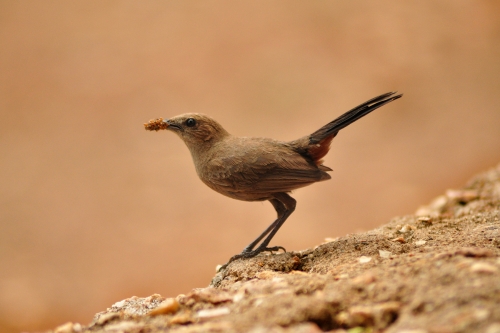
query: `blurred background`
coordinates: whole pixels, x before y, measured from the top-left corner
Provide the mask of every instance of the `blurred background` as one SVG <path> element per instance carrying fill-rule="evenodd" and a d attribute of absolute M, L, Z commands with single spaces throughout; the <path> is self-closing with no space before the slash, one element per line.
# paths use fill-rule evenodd
<path fill-rule="evenodd" d="M 500 2 L 494 0 L 392 1 L 146 1 L 0 1 L 0 332 L 43 330 L 70 321 L 88 324 L 94 314 L 125 298 L 159 293 L 167 298 L 208 284 L 217 267 L 243 248 L 276 218 L 271 204 L 238 202 L 211 191 L 197 178 L 188 149 L 172 132 L 146 132 L 142 124 L 153 118 L 168 117 L 187 112 L 205 112 L 219 121 L 229 132 L 239 136 L 264 136 L 289 141 L 313 132 L 342 113 L 372 97 L 396 89 L 405 95 L 339 133 L 324 163 L 333 169 L 332 179 L 294 192 L 298 208 L 270 244 L 298 251 L 322 243 L 325 237 L 335 237 L 377 227 L 395 216 L 409 214 L 448 188 L 461 187 L 473 174 L 488 169 L 500 162 Z"/>

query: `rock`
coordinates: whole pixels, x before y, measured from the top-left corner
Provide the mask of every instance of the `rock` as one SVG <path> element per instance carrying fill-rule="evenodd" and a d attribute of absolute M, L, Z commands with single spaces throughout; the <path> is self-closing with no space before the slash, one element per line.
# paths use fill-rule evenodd
<path fill-rule="evenodd" d="M 144 324 L 133 322 L 135 321 L 123 321 L 105 326 L 104 330 L 110 332 L 120 332 L 135 333 L 141 331 L 144 326 Z"/>
<path fill-rule="evenodd" d="M 498 272 L 498 268 L 495 266 L 488 263 L 482 262 L 477 262 L 479 263 L 475 263 L 470 267 L 470 271 L 474 273 L 479 273 L 492 274 Z"/>
<path fill-rule="evenodd" d="M 358 259 L 359 261 L 359 263 L 364 264 L 369 262 L 373 259 L 371 257 L 363 256 L 362 256 Z"/>
<path fill-rule="evenodd" d="M 402 243 L 406 243 L 406 240 L 402 237 L 398 237 L 393 239 L 390 241 Z"/>
<path fill-rule="evenodd" d="M 196 315 L 198 318 L 203 319 L 217 317 L 229 314 L 230 312 L 229 308 L 225 307 L 220 307 L 222 308 L 207 309 L 198 311 Z"/>
<path fill-rule="evenodd" d="M 393 254 L 391 252 L 383 250 L 379 250 L 379 254 L 381 258 L 390 258 Z"/>
<path fill-rule="evenodd" d="M 152 316 L 166 314 L 175 314 L 179 309 L 179 303 L 176 299 L 172 298 L 169 298 L 164 301 L 157 307 L 149 312 L 148 314 Z"/>
<path fill-rule="evenodd" d="M 74 330 L 74 325 L 72 322 L 68 322 L 66 323 L 61 325 L 55 328 L 54 333 L 70 333 L 79 332 Z M 80 330 L 81 332 L 81 327 Z"/>
<path fill-rule="evenodd" d="M 477 191 L 473 190 L 452 190 L 450 189 L 446 191 L 446 195 L 450 200 L 454 200 L 461 203 L 467 203 L 478 198 L 479 197 L 479 193 Z"/>

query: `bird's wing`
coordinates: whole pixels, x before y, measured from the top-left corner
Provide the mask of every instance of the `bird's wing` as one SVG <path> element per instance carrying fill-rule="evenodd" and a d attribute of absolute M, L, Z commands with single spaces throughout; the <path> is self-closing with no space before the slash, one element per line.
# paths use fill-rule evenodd
<path fill-rule="evenodd" d="M 294 189 L 302 187 L 318 181 L 329 179 L 331 177 L 326 173 L 282 142 L 261 139 L 241 142 L 241 146 L 238 150 L 238 144 L 233 146 L 230 153 L 220 157 L 213 158 L 208 165 L 207 176 L 209 182 L 218 186 L 220 191 L 226 189 L 227 191 L 257 194 L 267 194 L 279 192 L 288 192 Z"/>

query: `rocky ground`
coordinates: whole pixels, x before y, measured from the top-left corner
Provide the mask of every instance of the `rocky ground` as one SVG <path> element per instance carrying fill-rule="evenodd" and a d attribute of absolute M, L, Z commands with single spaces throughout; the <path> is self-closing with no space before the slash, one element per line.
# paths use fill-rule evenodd
<path fill-rule="evenodd" d="M 146 298 L 134 297 L 117 302 L 105 311 L 98 313 L 88 326 L 68 322 L 53 330 L 58 333 L 85 332 L 255 332 L 375 332 L 438 333 L 469 332 L 500 333 L 500 165 L 495 168 L 472 179 L 463 189 L 447 191 L 428 206 L 420 208 L 415 215 L 394 218 L 391 222 L 373 231 L 331 239 L 313 249 L 271 255 L 263 254 L 249 260 L 237 260 L 216 275 L 207 288 L 195 289 L 174 298 L 165 298 L 157 294 Z"/>

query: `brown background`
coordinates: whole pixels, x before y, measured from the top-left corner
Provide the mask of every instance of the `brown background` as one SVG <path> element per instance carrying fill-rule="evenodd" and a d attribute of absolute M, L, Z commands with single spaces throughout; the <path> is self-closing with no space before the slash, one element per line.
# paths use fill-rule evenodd
<path fill-rule="evenodd" d="M 287 141 L 308 134 L 350 108 L 378 94 L 397 89 L 405 94 L 404 98 L 384 107 L 340 133 L 324 163 L 334 169 L 331 180 L 295 192 L 298 208 L 272 242 L 294 251 L 314 246 L 324 239 L 375 227 L 396 215 L 408 214 L 449 187 L 460 187 L 471 175 L 500 161 L 500 10 L 499 1 L 232 1 L 182 1 L 0 1 L 0 331 L 39 330 L 70 321 L 89 323 L 93 314 L 124 298 L 158 293 L 170 297 L 208 284 L 216 266 L 238 252 L 271 222 L 275 214 L 270 204 L 238 202 L 211 191 L 197 179 L 187 148 L 172 132 L 147 133 L 141 125 L 153 117 L 167 117 L 186 112 L 203 112 L 220 121 L 231 133 L 242 136 L 268 136 Z"/>

